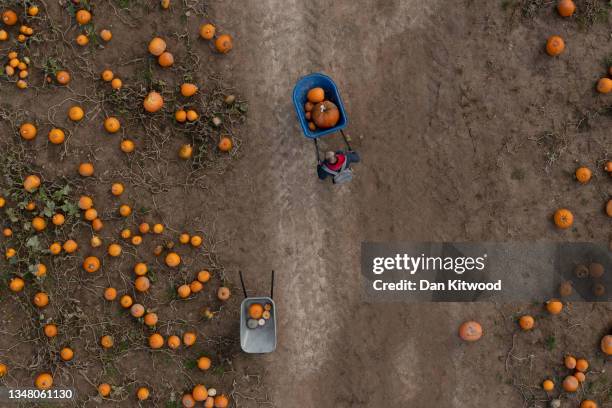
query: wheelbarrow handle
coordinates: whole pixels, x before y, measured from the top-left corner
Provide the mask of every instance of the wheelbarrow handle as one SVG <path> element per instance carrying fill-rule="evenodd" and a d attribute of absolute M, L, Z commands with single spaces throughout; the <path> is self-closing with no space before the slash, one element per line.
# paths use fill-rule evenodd
<path fill-rule="evenodd" d="M 275 272 L 276 271 L 272 270 L 271 277 L 271 287 L 270 298 L 273 299 L 274 288 L 274 284 Z"/>
<path fill-rule="evenodd" d="M 241 270 L 239 270 L 239 275 L 244 295 L 244 298 L 246 298 L 248 297 L 246 289 L 244 282 L 243 275 Z"/>

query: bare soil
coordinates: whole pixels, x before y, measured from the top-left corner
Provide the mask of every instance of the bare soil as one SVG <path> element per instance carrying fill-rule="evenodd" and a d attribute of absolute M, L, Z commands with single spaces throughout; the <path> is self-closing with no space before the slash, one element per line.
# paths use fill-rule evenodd
<path fill-rule="evenodd" d="M 29 153 L 49 181 L 65 175 L 77 194 L 90 193 L 104 213 L 106 243 L 117 238 L 117 230 L 144 220 L 162 222 L 169 228 L 165 237 L 146 239 L 142 247 L 126 246 L 122 259 L 103 258 L 103 273 L 88 277 L 79 267 L 91 233 L 77 222 L 82 251 L 50 268 L 49 288 L 87 316 L 70 323 L 65 310 L 51 306 L 49 317 L 65 322 L 69 334 L 48 346 L 29 300 L 34 287 L 17 296 L 0 287 L 0 361 L 13 367 L 4 384 L 30 386 L 39 369 L 53 370 L 58 385 L 76 385 L 80 398 L 72 406 L 99 406 L 94 385 L 105 380 L 123 388 L 107 406 L 135 406 L 134 389 L 148 384 L 154 397 L 142 406 L 175 406 L 174 399 L 199 381 L 231 394 L 234 407 L 414 407 L 546 406 L 548 400 L 561 395 L 566 407 L 577 407 L 581 398 L 595 398 L 603 408 L 612 406 L 610 364 L 597 349 L 599 339 L 612 328 L 612 307 L 607 303 L 568 305 L 560 317 L 548 317 L 540 305 L 365 303 L 362 298 L 359 260 L 362 241 L 610 241 L 610 221 L 602 210 L 612 191 L 601 165 L 610 158 L 610 100 L 593 89 L 608 68 L 610 24 L 606 1 L 580 0 L 576 17 L 560 19 L 552 3 L 533 0 L 430 2 L 407 0 L 340 2 L 284 0 L 231 0 L 220 2 L 175 1 L 170 11 L 162 12 L 154 1 L 118 0 L 94 4 L 95 28 L 110 27 L 115 38 L 105 48 L 68 46 L 78 31 L 55 1 L 44 8 L 59 25 L 57 44 L 33 44 L 32 52 L 42 56 L 55 53 L 76 74 L 70 89 L 45 85 L 39 59 L 32 88 L 21 92 L 1 78 L 0 102 L 5 110 L 36 117 L 44 125 Z M 112 68 L 128 84 L 145 82 L 168 90 L 193 74 L 207 95 L 235 94 L 248 106 L 246 118 L 237 114 L 221 131 L 233 134 L 238 145 L 230 157 L 208 148 L 197 166 L 176 159 L 178 146 L 200 135 L 219 135 L 207 127 L 185 134 L 146 120 L 128 110 L 124 136 L 135 138 L 140 156 L 126 157 L 118 149 L 120 137 L 105 135 L 101 121 L 110 108 L 136 101 L 145 90 L 133 89 L 125 101 L 99 101 L 105 86 L 96 77 L 105 68 Z M 362 157 L 353 184 L 337 187 L 316 180 L 314 147 L 301 135 L 291 101 L 291 90 L 298 77 L 316 70 L 332 76 L 340 88 L 349 116 L 348 134 Z M 142 301 L 157 308 L 164 335 L 195 329 L 202 340 L 193 350 L 152 353 L 146 348 L 145 330 L 116 305 L 103 301 L 101 291 L 110 284 L 130 292 L 133 262 L 142 257 L 149 258 L 159 282 Z M 241 353 L 238 342 L 238 270 L 243 270 L 251 293 L 268 294 L 270 269 L 277 271 L 275 294 L 279 319 L 278 351 L 257 357 Z M 539 384 L 549 376 L 559 384 L 567 373 L 561 363 L 565 352 L 589 358 L 591 366 L 586 385 L 575 395 L 543 393 Z M 182 249 L 187 265 L 176 274 L 151 255 L 152 248 L 184 231 L 204 234 L 205 249 Z M 235 50 L 221 57 L 196 36 L 198 25 L 206 19 L 235 36 Z M 174 300 L 169 291 L 204 266 L 214 271 L 213 283 L 189 302 Z M 147 63 L 146 42 L 156 34 L 167 39 L 178 65 L 165 71 Z M 458 325 L 467 318 L 481 321 L 486 335 L 476 344 L 461 343 L 456 335 Z M 576 218 L 574 228 L 560 232 L 553 227 L 550 216 L 559 207 L 571 208 Z M 56 123 L 71 131 L 63 148 L 47 146 L 45 126 Z M 82 125 L 69 125 L 63 112 L 74 102 L 83 103 L 90 113 Z M 566 39 L 566 51 L 555 59 L 544 54 L 545 39 L 555 33 Z M 104 330 L 113 332 L 121 345 L 109 356 L 101 352 L 97 342 Z M 96 178 L 83 181 L 74 175 L 77 164 L 87 159 L 96 164 Z M 515 318 L 524 313 L 535 315 L 538 325 L 531 333 L 519 333 Z M 594 169 L 594 179 L 586 187 L 574 182 L 573 172 L 581 164 Z M 68 341 L 76 348 L 76 362 L 67 365 L 57 360 L 57 349 Z M 211 354 L 216 369 L 204 374 L 193 368 L 193 360 L 202 353 Z M 3 120 L 2 139 L 7 145 L 22 146 L 11 121 Z M 222 307 L 214 293 L 221 283 L 231 285 L 235 297 Z M 116 216 L 116 206 L 126 199 L 138 211 L 127 221 Z M 124 181 L 127 194 L 119 201 L 108 193 L 111 181 Z M 210 323 L 200 316 L 204 306 L 220 311 Z M 325 146 L 342 147 L 340 138 L 329 137 Z M 210 106 L 211 99 L 202 99 L 200 107 Z M 2 59 L 8 47 L 0 43 Z"/>

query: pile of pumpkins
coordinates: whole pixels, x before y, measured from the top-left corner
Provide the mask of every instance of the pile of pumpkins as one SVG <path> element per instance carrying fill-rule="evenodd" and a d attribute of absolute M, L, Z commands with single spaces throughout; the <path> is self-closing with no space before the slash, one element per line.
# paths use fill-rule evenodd
<path fill-rule="evenodd" d="M 338 108 L 334 103 L 327 99 L 323 88 L 316 87 L 309 90 L 307 94 L 307 101 L 304 107 L 305 113 L 305 117 L 308 121 L 309 130 L 314 131 L 318 129 L 328 129 L 334 127 L 338 122 L 340 118 L 340 112 Z"/>
<path fill-rule="evenodd" d="M 248 308 L 248 312 L 249 318 L 247 321 L 247 327 L 250 329 L 254 329 L 265 326 L 267 322 L 271 317 L 272 309 L 272 305 L 269 303 L 264 304 L 256 303 L 252 303 Z"/>

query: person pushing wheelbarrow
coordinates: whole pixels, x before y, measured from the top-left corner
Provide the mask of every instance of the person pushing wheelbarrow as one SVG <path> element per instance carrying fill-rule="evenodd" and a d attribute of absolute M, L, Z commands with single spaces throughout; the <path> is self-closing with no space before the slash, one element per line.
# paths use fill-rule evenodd
<path fill-rule="evenodd" d="M 324 180 L 330 176 L 334 184 L 343 184 L 351 181 L 353 177 L 351 164 L 360 162 L 360 155 L 352 149 L 346 136 L 343 131 L 348 122 L 344 107 L 337 88 L 332 79 L 323 74 L 315 73 L 304 77 L 299 80 L 294 88 L 293 97 L 295 109 L 303 131 L 306 137 L 314 140 L 317 158 L 317 172 L 319 179 Z M 340 131 L 348 150 L 327 151 L 324 156 L 324 160 L 321 160 L 318 143 L 318 138 Z"/>

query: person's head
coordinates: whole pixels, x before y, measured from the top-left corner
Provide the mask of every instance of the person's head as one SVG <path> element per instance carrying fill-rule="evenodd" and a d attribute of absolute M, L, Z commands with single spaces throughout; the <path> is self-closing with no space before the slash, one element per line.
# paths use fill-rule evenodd
<path fill-rule="evenodd" d="M 325 159 L 328 163 L 333 164 L 335 164 L 337 161 L 337 157 L 334 151 L 327 151 L 325 154 Z"/>

